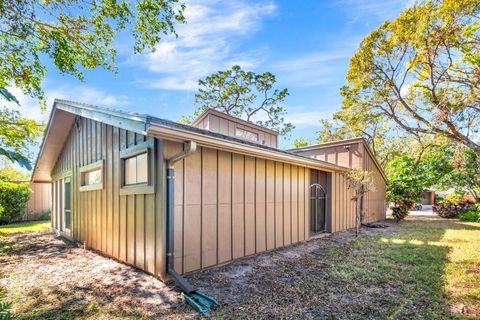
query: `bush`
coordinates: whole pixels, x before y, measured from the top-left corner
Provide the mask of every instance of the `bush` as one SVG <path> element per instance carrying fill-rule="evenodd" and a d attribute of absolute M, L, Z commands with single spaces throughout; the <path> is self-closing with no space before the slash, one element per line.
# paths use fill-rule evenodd
<path fill-rule="evenodd" d="M 477 203 L 475 207 L 475 209 L 470 209 L 463 212 L 458 215 L 458 217 L 461 221 L 474 222 L 480 222 L 480 203 Z"/>
<path fill-rule="evenodd" d="M 39 216 L 39 220 L 50 220 L 51 218 L 51 211 L 49 210 L 47 211 L 42 212 Z"/>
<path fill-rule="evenodd" d="M 0 213 L 0 224 L 6 224 L 14 222 L 21 221 L 24 216 L 26 212 L 26 205 L 31 195 L 31 191 L 27 183 L 16 183 L 0 181 L 0 206 L 4 209 Z"/>
<path fill-rule="evenodd" d="M 452 197 L 447 199 L 442 203 L 437 204 L 433 206 L 433 211 L 441 217 L 446 218 L 453 218 L 460 214 L 468 209 L 472 208 L 473 202 L 463 199 L 458 200 L 458 199 Z"/>

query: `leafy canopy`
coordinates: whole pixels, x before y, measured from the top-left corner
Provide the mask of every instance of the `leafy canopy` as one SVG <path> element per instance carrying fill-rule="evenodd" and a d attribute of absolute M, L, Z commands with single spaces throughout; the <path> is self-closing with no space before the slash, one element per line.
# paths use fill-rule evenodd
<path fill-rule="evenodd" d="M 92 69 L 98 67 L 114 71 L 116 52 L 114 41 L 118 33 L 126 29 L 133 35 L 134 41 L 133 48 L 135 53 L 155 50 L 155 45 L 160 41 L 162 36 L 175 33 L 174 26 L 176 22 L 184 22 L 184 5 L 179 4 L 179 0 L 138 0 L 133 3 L 126 0 L 115 1 L 105 0 L 80 1 L 70 0 L 12 0 L 10 1 L 0 1 L 0 52 L 1 56 L 0 73 L 0 89 L 13 85 L 23 90 L 23 92 L 44 102 L 44 94 L 40 85 L 47 69 L 42 58 L 47 56 L 62 74 L 69 74 L 81 79 L 83 78 L 83 69 Z"/>
<path fill-rule="evenodd" d="M 405 10 L 393 22 L 385 22 L 364 39 L 350 61 L 350 65 L 347 75 L 347 85 L 342 88 L 341 93 L 344 98 L 341 112 L 337 116 L 351 126 L 358 120 L 366 128 L 372 129 L 375 123 L 387 122 L 408 133 L 417 135 L 421 134 L 447 138 L 453 142 L 463 144 L 480 155 L 480 145 L 476 137 L 480 123 L 480 91 L 478 78 L 480 59 L 480 8 L 478 1 L 466 0 L 435 0 L 421 2 Z"/>
<path fill-rule="evenodd" d="M 181 121 L 188 123 L 191 122 L 206 109 L 210 108 L 250 121 L 254 121 L 258 124 L 265 127 L 277 130 L 283 135 L 288 133 L 295 127 L 290 123 L 285 121 L 284 117 L 286 111 L 283 105 L 286 98 L 289 94 L 287 89 L 278 89 L 274 87 L 277 78 L 269 72 L 259 74 L 249 71 L 242 70 L 240 66 L 233 66 L 232 68 L 224 71 L 219 71 L 203 79 L 199 80 L 199 89 L 195 96 L 195 103 L 200 106 L 194 111 L 193 115 L 182 118 Z M 263 116 L 267 120 L 260 120 Z"/>

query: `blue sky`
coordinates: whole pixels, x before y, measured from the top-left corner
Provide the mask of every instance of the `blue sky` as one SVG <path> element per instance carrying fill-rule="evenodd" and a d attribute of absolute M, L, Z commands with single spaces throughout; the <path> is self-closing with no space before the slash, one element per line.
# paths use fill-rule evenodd
<path fill-rule="evenodd" d="M 280 146 L 284 148 L 290 147 L 293 140 L 299 137 L 314 139 L 319 128 L 319 118 L 329 118 L 341 105 L 339 89 L 343 84 L 350 56 L 360 43 L 361 39 L 385 20 L 394 18 L 410 1 L 389 0 L 377 1 L 360 0 L 304 1 L 261 1 L 239 0 L 235 1 L 193 0 L 187 2 L 186 25 L 177 26 L 178 38 L 170 37 L 163 40 L 153 54 L 133 55 L 131 38 L 124 34 L 117 39 L 116 46 L 118 50 L 118 75 L 99 69 L 85 72 L 85 80 L 81 82 L 70 76 L 62 76 L 50 67 L 44 85 L 50 107 L 54 98 L 69 99 L 177 120 L 183 115 L 191 113 L 195 107 L 193 103 L 197 80 L 219 70 L 225 69 L 235 64 L 258 73 L 268 71 L 276 75 L 279 88 L 289 88 L 290 94 L 286 101 L 287 119 L 297 127 L 289 137 L 282 138 Z M 24 114 L 37 119 L 48 119 L 48 113 L 42 114 L 35 102 L 14 91 L 19 96 Z"/>

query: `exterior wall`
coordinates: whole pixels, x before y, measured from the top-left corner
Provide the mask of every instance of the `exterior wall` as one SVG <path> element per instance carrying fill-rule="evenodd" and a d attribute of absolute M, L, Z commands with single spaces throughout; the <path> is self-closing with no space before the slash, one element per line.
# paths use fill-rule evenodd
<path fill-rule="evenodd" d="M 373 160 L 368 153 L 367 153 L 364 159 L 364 170 L 368 171 L 373 172 L 375 189 L 376 190 L 366 193 L 364 203 L 364 213 L 365 211 L 364 222 L 369 223 L 386 219 L 386 183 L 379 170 Z"/>
<path fill-rule="evenodd" d="M 154 164 L 163 162 L 162 153 L 157 151 L 162 150 L 161 141 L 84 118 L 79 118 L 70 133 L 66 143 L 53 171 L 52 196 L 53 203 L 52 226 L 60 232 L 65 233 L 62 229 L 62 212 L 63 204 L 62 191 L 64 179 L 70 175 L 72 183 L 72 227 L 71 234 L 65 234 L 76 241 L 85 242 L 87 247 L 158 276 L 164 277 L 165 265 L 164 222 L 163 183 L 164 179 L 163 170 L 156 170 L 155 182 L 157 194 L 142 194 L 120 195 L 120 151 L 148 140 L 154 140 Z M 104 170 L 103 189 L 80 192 L 79 167 L 104 159 Z"/>
<path fill-rule="evenodd" d="M 330 208 L 327 212 L 327 219 L 326 223 L 328 232 L 337 232 L 346 230 L 355 227 L 355 202 L 351 200 L 352 196 L 352 192 L 347 186 L 346 178 L 340 173 L 331 173 L 329 181 L 329 191 L 330 196 L 328 196 Z"/>
<path fill-rule="evenodd" d="M 27 209 L 25 220 L 35 220 L 39 219 L 40 215 L 45 212 L 51 211 L 51 183 L 34 183 L 30 182 L 29 186 L 32 191 L 31 197 L 27 203 Z"/>
<path fill-rule="evenodd" d="M 334 145 L 311 150 L 299 150 L 295 152 L 304 156 L 308 156 L 320 160 L 325 161 L 349 168 L 362 168 L 363 170 L 372 171 L 374 175 L 375 187 L 375 191 L 371 191 L 366 194 L 364 202 L 364 222 L 368 223 L 385 219 L 386 215 L 386 183 L 375 163 L 365 148 L 363 142 L 354 142 L 343 145 Z M 355 209 L 351 214 L 349 206 L 341 200 L 342 204 L 337 206 L 332 201 L 332 232 L 343 230 L 354 227 L 354 215 Z M 337 174 L 337 186 L 333 185 L 331 190 L 332 198 L 347 197 L 347 201 L 352 202 L 350 197 L 344 192 L 347 187 Z M 338 210 L 345 210 L 344 216 L 338 221 L 335 220 L 335 214 L 339 214 Z M 348 144 L 349 149 L 345 148 Z M 341 220 L 346 218 L 346 221 Z"/>
<path fill-rule="evenodd" d="M 421 202 L 422 205 L 433 205 L 434 203 L 435 196 L 435 192 L 433 191 L 424 191 L 422 195 Z"/>
<path fill-rule="evenodd" d="M 258 134 L 259 138 L 258 143 L 264 145 L 275 148 L 277 147 L 277 135 L 275 135 L 266 130 L 262 130 L 255 125 L 249 126 L 243 121 L 234 121 L 237 120 L 226 115 L 207 114 L 196 126 L 203 129 L 222 134 L 229 136 L 235 137 L 235 128 L 244 129 Z"/>
<path fill-rule="evenodd" d="M 364 152 L 362 143 L 355 142 L 349 145 L 351 149 L 347 149 L 342 146 L 338 146 L 324 147 L 315 150 L 295 151 L 296 153 L 313 158 L 319 160 L 350 168 L 362 168 L 363 151 Z"/>
<path fill-rule="evenodd" d="M 174 226 L 175 230 L 174 255 L 174 267 L 180 274 L 227 262 L 237 258 L 292 244 L 309 238 L 309 203 L 308 199 L 309 173 L 307 168 L 204 147 L 199 147 L 194 154 L 175 164 L 175 209 Z M 165 159 L 182 150 L 182 144 L 168 141 L 165 144 Z"/>

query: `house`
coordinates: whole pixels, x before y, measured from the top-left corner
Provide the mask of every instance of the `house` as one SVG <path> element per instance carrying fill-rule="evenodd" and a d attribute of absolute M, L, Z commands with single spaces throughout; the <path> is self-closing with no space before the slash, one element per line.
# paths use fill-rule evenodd
<path fill-rule="evenodd" d="M 27 221 L 34 220 L 38 220 L 42 218 L 42 215 L 51 211 L 51 192 L 52 188 L 50 183 L 37 183 L 31 182 L 27 179 L 23 180 L 10 181 L 16 183 L 28 183 L 29 187 L 31 191 L 31 194 L 26 206 L 26 211 L 23 220 Z"/>
<path fill-rule="evenodd" d="M 169 273 L 182 274 L 228 262 L 238 258 L 304 241 L 321 232 L 335 232 L 353 228 L 355 221 L 355 206 L 343 175 L 348 169 L 362 163 L 362 167 L 375 170 L 378 181 L 377 190 L 367 197 L 365 206 L 369 221 L 385 219 L 385 181 L 383 173 L 363 140 L 333 143 L 332 150 L 317 146 L 291 151 L 277 149 L 277 132 L 212 110 L 205 111 L 191 126 L 150 116 L 123 112 L 64 100 L 56 100 L 54 104 L 32 177 L 32 182 L 52 182 L 52 227 L 65 237 L 83 243 L 86 247 L 141 269 L 162 279 Z"/>

